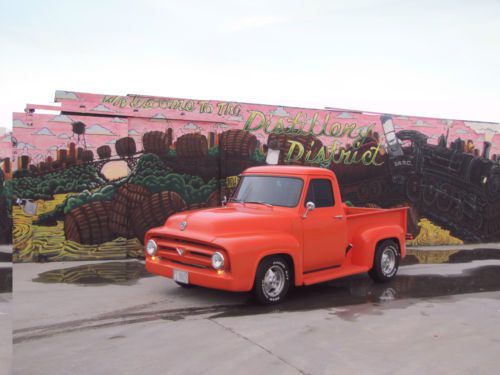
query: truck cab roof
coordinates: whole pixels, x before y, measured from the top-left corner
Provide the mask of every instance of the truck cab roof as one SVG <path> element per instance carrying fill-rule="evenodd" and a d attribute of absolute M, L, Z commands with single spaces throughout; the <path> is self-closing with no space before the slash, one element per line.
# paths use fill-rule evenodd
<path fill-rule="evenodd" d="M 286 175 L 298 175 L 302 176 L 309 175 L 319 175 L 323 176 L 327 175 L 333 177 L 335 176 L 332 171 L 324 168 L 316 167 L 294 166 L 287 166 L 281 165 L 279 166 L 264 166 L 252 167 L 247 169 L 242 173 L 243 175 L 254 174 Z"/>

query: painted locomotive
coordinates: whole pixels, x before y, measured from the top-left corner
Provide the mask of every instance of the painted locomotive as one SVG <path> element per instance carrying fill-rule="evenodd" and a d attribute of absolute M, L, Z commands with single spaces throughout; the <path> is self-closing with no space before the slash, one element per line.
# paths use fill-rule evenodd
<path fill-rule="evenodd" d="M 395 133 L 395 142 L 391 134 L 391 120 L 389 116 L 381 116 L 388 145 L 388 166 L 394 183 L 404 186 L 407 199 L 417 208 L 420 216 L 428 218 L 437 224 L 450 230 L 452 234 L 468 242 L 491 242 L 500 240 L 500 165 L 497 160 L 489 160 L 490 143 L 485 142 L 482 154 L 465 152 L 465 142 L 459 138 L 447 146 L 447 137 L 441 136 L 437 145 L 427 144 L 427 136 L 415 130 L 403 130 Z"/>

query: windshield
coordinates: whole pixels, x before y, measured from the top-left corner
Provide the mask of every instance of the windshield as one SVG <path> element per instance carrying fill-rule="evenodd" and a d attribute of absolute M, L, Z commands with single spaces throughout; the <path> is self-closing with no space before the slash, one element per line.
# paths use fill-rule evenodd
<path fill-rule="evenodd" d="M 303 180 L 298 178 L 269 176 L 243 176 L 232 198 L 232 201 L 241 202 L 248 202 L 268 204 L 275 206 L 294 207 L 298 204 L 303 186 Z"/>

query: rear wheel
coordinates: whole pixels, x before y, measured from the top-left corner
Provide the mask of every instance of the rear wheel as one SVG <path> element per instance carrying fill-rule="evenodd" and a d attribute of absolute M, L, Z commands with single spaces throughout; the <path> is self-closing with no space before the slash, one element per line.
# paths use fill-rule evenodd
<path fill-rule="evenodd" d="M 258 301 L 263 304 L 275 304 L 283 301 L 290 287 L 290 276 L 291 272 L 289 264 L 283 257 L 278 256 L 274 256 L 262 260 L 257 270 L 255 280 L 253 292 Z"/>
<path fill-rule="evenodd" d="M 386 282 L 391 280 L 395 277 L 399 267 L 400 258 L 399 247 L 395 241 L 391 240 L 384 240 L 377 247 L 375 253 L 373 268 L 369 271 L 369 275 L 377 282 Z"/>

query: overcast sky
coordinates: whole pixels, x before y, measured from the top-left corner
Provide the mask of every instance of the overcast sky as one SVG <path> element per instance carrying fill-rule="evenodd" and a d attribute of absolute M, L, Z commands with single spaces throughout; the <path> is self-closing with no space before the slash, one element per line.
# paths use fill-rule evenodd
<path fill-rule="evenodd" d="M 188 1 L 121 0 L 115 1 L 45 1 L 0 0 L 0 78 L 2 93 L 0 104 L 0 126 L 11 127 L 11 112 L 23 110 L 26 103 L 46 104 L 52 101 L 56 89 L 108 94 L 143 94 L 200 99 L 213 99 L 322 108 L 335 107 L 402 114 L 500 122 L 500 0 L 435 0 L 405 1 L 401 0 L 287 1 Z"/>

